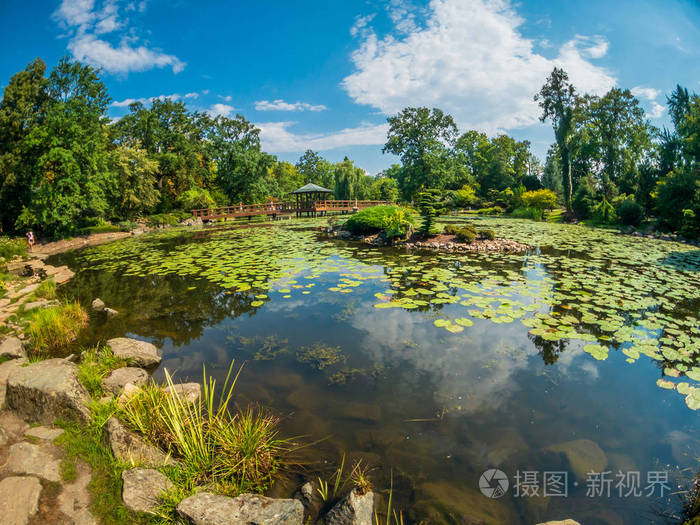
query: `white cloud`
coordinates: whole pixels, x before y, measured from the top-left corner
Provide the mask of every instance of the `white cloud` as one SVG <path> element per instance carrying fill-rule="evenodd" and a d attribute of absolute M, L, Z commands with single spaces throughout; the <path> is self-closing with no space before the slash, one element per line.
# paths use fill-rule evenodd
<path fill-rule="evenodd" d="M 111 107 L 127 107 L 133 103 L 138 102 L 143 104 L 147 104 L 155 100 L 163 100 L 168 99 L 175 101 L 182 99 L 197 99 L 200 93 L 194 92 L 183 95 L 176 93 L 166 95 L 162 94 L 157 96 L 149 97 L 129 98 L 119 101 L 115 101 L 111 103 Z"/>
<path fill-rule="evenodd" d="M 523 37 L 519 28 L 523 21 L 516 13 L 508 0 L 432 0 L 429 5 L 426 21 L 421 27 L 415 27 L 406 35 L 380 38 L 368 28 L 352 58 L 356 71 L 343 80 L 342 85 L 355 102 L 375 107 L 385 114 L 393 114 L 408 106 L 432 106 L 444 109 L 455 117 L 461 128 L 475 128 L 493 132 L 535 124 L 539 115 L 539 109 L 533 98 L 554 66 L 564 67 L 573 83 L 580 90 L 600 95 L 615 85 L 615 78 L 607 71 L 590 61 L 604 56 L 608 48 L 608 42 L 600 36 L 588 37 L 577 35 L 560 47 L 557 58 L 549 59 L 533 51 L 534 42 Z"/>
<path fill-rule="evenodd" d="M 134 36 L 134 29 L 128 27 L 128 20 L 119 18 L 119 8 L 116 0 L 104 0 L 100 8 L 96 7 L 94 0 L 63 0 L 52 16 L 61 27 L 68 28 L 70 38 L 67 47 L 76 59 L 110 72 L 123 74 L 133 71 L 144 71 L 154 68 L 171 67 L 174 73 L 178 73 L 184 69 L 185 64 L 175 56 L 139 43 L 138 37 Z M 130 30 L 124 35 L 114 34 L 110 40 L 105 39 L 104 35 L 116 33 L 124 28 Z M 145 1 L 138 5 L 139 12 L 145 9 Z M 124 11 L 134 11 L 134 6 L 130 3 Z"/>
<path fill-rule="evenodd" d="M 656 100 L 661 93 L 661 90 L 653 88 L 638 86 L 636 86 L 631 89 L 631 93 L 638 98 L 642 98 L 648 100 Z"/>
<path fill-rule="evenodd" d="M 217 95 L 218 97 L 219 98 L 227 102 L 230 102 L 232 99 L 233 98 L 229 95 L 224 96 L 222 95 Z"/>
<path fill-rule="evenodd" d="M 665 106 L 655 101 L 651 101 L 651 108 L 649 112 L 650 116 L 653 118 L 657 118 L 661 117 L 664 112 L 666 108 Z"/>
<path fill-rule="evenodd" d="M 384 124 L 377 125 L 365 124 L 358 127 L 344 129 L 326 134 L 314 133 L 305 133 L 295 134 L 288 129 L 295 122 L 269 122 L 255 124 L 261 131 L 261 139 L 263 150 L 280 153 L 285 152 L 297 152 L 309 149 L 324 151 L 336 148 L 361 145 L 378 145 L 385 144 L 388 125 Z"/>
<path fill-rule="evenodd" d="M 313 105 L 308 103 L 302 102 L 288 103 L 281 99 L 277 99 L 273 101 L 263 100 L 255 102 L 255 109 L 259 111 L 303 111 L 307 110 L 316 112 L 326 110 L 326 106 L 322 105 Z"/>
<path fill-rule="evenodd" d="M 195 99 L 199 98 L 199 93 L 195 92 L 190 92 L 192 93 L 187 93 L 182 97 L 186 99 L 192 98 Z"/>
<path fill-rule="evenodd" d="M 229 116 L 235 108 L 230 105 L 219 103 L 215 103 L 206 111 L 210 116 L 215 117 L 220 115 L 223 116 Z"/>
<path fill-rule="evenodd" d="M 351 36 L 355 37 L 359 35 L 365 36 L 365 29 L 368 25 L 374 18 L 377 14 L 371 14 L 364 16 L 358 16 L 350 30 Z"/>

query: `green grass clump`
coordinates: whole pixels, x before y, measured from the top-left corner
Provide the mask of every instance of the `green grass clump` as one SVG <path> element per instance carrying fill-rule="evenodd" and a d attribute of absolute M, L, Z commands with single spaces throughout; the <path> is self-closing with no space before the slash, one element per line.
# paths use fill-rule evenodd
<path fill-rule="evenodd" d="M 33 293 L 33 297 L 38 298 L 42 298 L 52 300 L 56 298 L 56 290 L 57 286 L 53 278 L 48 278 L 41 282 L 38 286 Z"/>
<path fill-rule="evenodd" d="M 78 377 L 83 385 L 93 398 L 99 398 L 103 396 L 102 380 L 107 374 L 113 370 L 127 365 L 126 361 L 115 357 L 109 348 L 105 347 L 96 346 L 83 351 L 80 362 L 78 365 Z"/>
<path fill-rule="evenodd" d="M 25 255 L 27 250 L 27 241 L 23 238 L 12 238 L 0 236 L 0 263 L 7 261 L 18 255 Z"/>
<path fill-rule="evenodd" d="M 215 394 L 216 382 L 213 378 L 204 376 L 202 398 L 192 404 L 172 390 L 167 393 L 156 385 L 150 385 L 129 400 L 121 412 L 122 419 L 153 442 L 168 450 L 180 463 L 172 475 L 174 483 L 178 484 L 183 495 L 200 485 L 213 484 L 219 493 L 232 496 L 245 492 L 263 493 L 269 488 L 282 464 L 282 458 L 290 451 L 288 441 L 278 437 L 278 419 L 261 409 L 250 408 L 232 413 L 229 409 L 239 372 L 234 377 L 232 365 L 217 398 Z M 166 381 L 169 386 L 173 386 L 172 377 L 166 372 Z"/>
<path fill-rule="evenodd" d="M 530 207 L 520 207 L 513 210 L 512 215 L 514 218 L 528 219 L 536 221 L 541 221 L 543 216 L 543 211 L 539 209 Z"/>
<path fill-rule="evenodd" d="M 384 231 L 392 237 L 397 237 L 405 235 L 411 228 L 414 220 L 411 212 L 405 208 L 391 205 L 382 205 L 366 208 L 352 215 L 345 223 L 344 228 L 354 234 L 359 235 L 364 235 L 376 233 Z"/>
<path fill-rule="evenodd" d="M 477 231 L 478 238 L 488 240 L 494 240 L 495 238 L 495 234 L 493 230 L 489 229 L 483 229 Z"/>
<path fill-rule="evenodd" d="M 491 207 L 478 209 L 476 213 L 479 215 L 503 215 L 504 211 L 503 207 L 497 206 L 493 206 Z"/>
<path fill-rule="evenodd" d="M 100 224 L 102 225 L 91 226 L 82 228 L 78 231 L 81 235 L 85 235 L 103 233 L 119 232 L 123 230 L 120 226 L 109 224 Z"/>
<path fill-rule="evenodd" d="M 76 339 L 80 331 L 88 323 L 88 315 L 78 302 L 70 302 L 51 308 L 39 308 L 30 313 L 27 333 L 30 339 L 30 348 L 33 353 L 47 356 L 65 349 L 70 343 Z"/>

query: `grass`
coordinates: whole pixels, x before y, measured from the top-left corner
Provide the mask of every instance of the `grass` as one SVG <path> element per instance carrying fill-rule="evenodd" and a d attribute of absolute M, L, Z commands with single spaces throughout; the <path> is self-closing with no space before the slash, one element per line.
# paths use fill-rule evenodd
<path fill-rule="evenodd" d="M 113 370 L 127 365 L 126 361 L 115 357 L 111 351 L 106 347 L 95 346 L 87 349 L 83 351 L 81 360 L 78 366 L 78 377 L 83 385 L 93 398 L 98 399 L 103 396 L 102 380 L 107 374 Z"/>
<path fill-rule="evenodd" d="M 29 314 L 29 324 L 27 330 L 30 340 L 30 350 L 34 355 L 50 356 L 66 348 L 70 343 L 76 339 L 80 331 L 88 323 L 88 315 L 78 302 L 68 302 L 53 308 L 39 308 Z"/>
<path fill-rule="evenodd" d="M 55 299 L 57 295 L 56 292 L 57 287 L 56 283 L 52 278 L 48 278 L 41 282 L 31 295 L 35 299 L 39 299 L 41 298 L 51 300 Z"/>
<path fill-rule="evenodd" d="M 216 381 L 204 372 L 202 398 L 197 402 L 191 403 L 171 389 L 167 394 L 157 385 L 148 386 L 128 401 L 120 415 L 127 424 L 170 452 L 179 462 L 179 472 L 174 473 L 174 484 L 179 478 L 181 493 L 188 493 L 195 485 L 212 484 L 220 494 L 235 496 L 243 492 L 262 493 L 269 488 L 282 465 L 283 459 L 291 451 L 288 440 L 278 437 L 278 419 L 258 407 L 230 412 L 229 408 L 240 369 L 233 375 L 233 362 L 217 397 Z M 166 372 L 166 385 L 173 386 L 172 377 Z"/>
<path fill-rule="evenodd" d="M 2 236 L 0 239 L 0 263 L 7 261 L 18 255 L 26 255 L 27 243 L 24 238 L 11 238 Z"/>

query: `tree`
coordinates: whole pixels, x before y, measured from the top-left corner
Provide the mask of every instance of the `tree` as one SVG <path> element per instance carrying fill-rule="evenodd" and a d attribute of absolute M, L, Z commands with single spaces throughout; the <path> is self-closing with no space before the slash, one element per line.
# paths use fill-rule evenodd
<path fill-rule="evenodd" d="M 389 130 L 383 152 L 389 152 L 400 157 L 404 167 L 400 184 L 404 198 L 409 199 L 419 190 L 429 186 L 444 188 L 447 176 L 451 173 L 450 168 L 451 154 L 450 149 L 454 144 L 457 134 L 457 127 L 452 117 L 435 108 L 409 108 L 404 109 L 397 115 L 388 118 Z"/>
<path fill-rule="evenodd" d="M 427 189 L 417 193 L 417 204 L 422 220 L 420 231 L 426 236 L 434 232 L 434 222 L 436 218 L 444 213 L 445 209 L 441 201 L 441 194 L 440 190 L 434 189 Z"/>
<path fill-rule="evenodd" d="M 334 185 L 334 176 L 332 164 L 312 150 L 306 150 L 297 163 L 296 168 L 301 175 L 304 183 L 313 183 L 329 189 Z"/>
<path fill-rule="evenodd" d="M 538 94 L 533 99 L 538 102 L 542 112 L 540 119 L 544 123 L 548 118 L 552 121 L 561 162 L 564 199 L 567 210 L 570 210 L 573 191 L 573 183 L 571 169 L 571 159 L 570 140 L 574 127 L 574 116 L 578 99 L 574 86 L 570 83 L 567 73 L 562 69 L 555 67 Z"/>
<path fill-rule="evenodd" d="M 156 175 L 158 171 L 158 162 L 148 157 L 147 151 L 118 144 L 110 154 L 109 166 L 115 181 L 115 186 L 111 196 L 113 213 L 121 218 L 132 219 L 138 216 L 152 212 L 159 202 L 160 194 L 156 186 Z"/>
<path fill-rule="evenodd" d="M 548 149 L 542 177 L 542 184 L 544 188 L 549 189 L 559 196 L 563 195 L 562 182 L 562 175 L 561 162 L 557 145 L 554 144 Z"/>

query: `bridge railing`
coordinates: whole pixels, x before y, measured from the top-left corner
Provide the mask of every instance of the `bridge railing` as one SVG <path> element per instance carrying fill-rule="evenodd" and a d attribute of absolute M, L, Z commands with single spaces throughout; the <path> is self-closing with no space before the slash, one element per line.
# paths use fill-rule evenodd
<path fill-rule="evenodd" d="M 372 206 L 391 204 L 387 201 L 363 200 L 328 200 L 313 202 L 306 204 L 302 203 L 298 206 L 292 202 L 273 202 L 261 204 L 243 204 L 212 208 L 192 209 L 193 218 L 209 219 L 263 215 L 272 215 L 299 212 L 342 211 L 351 211 L 355 209 L 362 209 Z"/>

